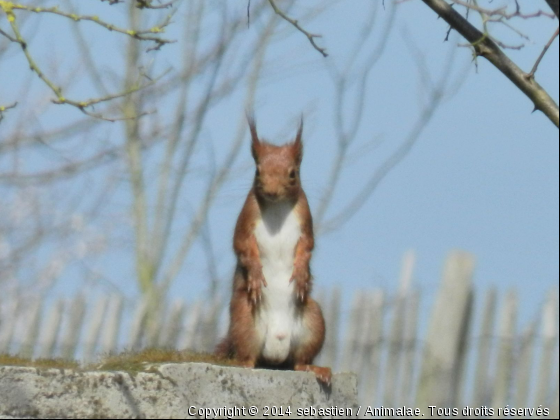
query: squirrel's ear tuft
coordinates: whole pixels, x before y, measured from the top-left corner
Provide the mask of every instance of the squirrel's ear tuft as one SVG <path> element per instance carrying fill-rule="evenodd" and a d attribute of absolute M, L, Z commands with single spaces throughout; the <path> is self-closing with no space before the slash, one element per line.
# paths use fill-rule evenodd
<path fill-rule="evenodd" d="M 252 144 L 251 148 L 253 157 L 256 162 L 258 159 L 259 151 L 261 143 L 258 137 L 254 116 L 254 115 L 247 113 L 247 118 L 250 130 L 252 140 Z"/>
<path fill-rule="evenodd" d="M 298 164 L 300 164 L 302 160 L 303 152 L 302 134 L 303 126 L 303 115 L 300 120 L 300 124 L 298 130 L 295 140 L 293 144 L 295 158 Z"/>

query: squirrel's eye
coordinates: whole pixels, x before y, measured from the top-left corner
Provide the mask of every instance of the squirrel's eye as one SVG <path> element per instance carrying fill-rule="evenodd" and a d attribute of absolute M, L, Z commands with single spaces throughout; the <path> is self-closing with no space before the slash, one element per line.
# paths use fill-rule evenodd
<path fill-rule="evenodd" d="M 289 175 L 291 179 L 295 179 L 296 177 L 296 170 L 294 169 L 292 169 L 289 174 Z"/>

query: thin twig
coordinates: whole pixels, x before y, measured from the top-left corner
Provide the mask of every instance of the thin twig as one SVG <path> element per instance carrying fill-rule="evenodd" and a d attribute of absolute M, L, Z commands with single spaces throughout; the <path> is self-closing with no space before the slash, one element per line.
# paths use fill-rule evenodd
<path fill-rule="evenodd" d="M 162 276 L 160 286 L 162 290 L 167 290 L 172 282 L 178 274 L 189 251 L 194 241 L 198 236 L 206 220 L 209 215 L 209 211 L 219 191 L 226 181 L 231 172 L 234 163 L 244 143 L 247 126 L 244 117 L 240 119 L 236 134 L 226 157 L 217 173 L 210 181 L 205 194 L 194 217 L 191 222 L 189 230 L 183 237 L 179 248 L 171 260 Z M 250 73 L 247 86 L 246 101 L 246 109 L 253 104 L 257 89 L 258 83 L 265 61 L 266 52 L 276 25 L 275 24 L 276 19 L 270 19 L 268 22 L 256 47 L 253 56 L 252 69 Z"/>
<path fill-rule="evenodd" d="M 164 32 L 166 27 L 171 23 L 171 15 L 167 17 L 163 22 L 149 29 L 143 30 L 128 30 L 103 21 L 97 16 L 89 16 L 70 13 L 62 11 L 57 7 L 44 8 L 28 6 L 6 2 L 0 2 L 0 6 L 8 16 L 9 21 L 11 16 L 15 16 L 14 11 L 19 10 L 36 13 L 45 13 L 58 15 L 77 22 L 84 21 L 90 21 L 105 28 L 110 31 L 114 31 L 142 41 L 151 41 L 159 45 L 167 44 L 176 42 L 177 41 L 165 39 L 153 34 L 158 34 Z"/>
<path fill-rule="evenodd" d="M 324 56 L 322 57 L 327 57 L 326 49 L 318 46 L 315 42 L 315 38 L 321 37 L 321 35 L 316 34 L 312 34 L 308 32 L 299 25 L 298 21 L 293 19 L 289 17 L 283 12 L 279 9 L 275 3 L 275 0 L 268 0 L 274 10 L 276 14 L 278 14 L 282 18 L 291 24 L 306 36 L 314 48 Z"/>
<path fill-rule="evenodd" d="M 58 104 L 62 104 L 67 103 L 81 109 L 93 106 L 97 104 L 105 102 L 124 97 L 131 94 L 147 88 L 157 83 L 163 77 L 171 71 L 169 69 L 161 75 L 154 79 L 149 80 L 147 84 L 132 86 L 129 91 L 106 95 L 105 97 L 91 99 L 87 101 L 78 102 L 66 99 L 62 100 L 58 99 L 51 102 Z"/>
<path fill-rule="evenodd" d="M 9 41 L 17 43 L 18 42 L 17 39 L 11 36 L 7 33 L 1 29 L 0 30 L 0 35 L 1 35 L 7 38 Z"/>
<path fill-rule="evenodd" d="M 179 0 L 171 0 L 165 3 L 158 5 L 153 5 L 150 0 L 138 0 L 137 3 L 139 3 L 135 6 L 140 9 L 162 9 L 172 7 L 174 3 L 175 3 Z"/>
<path fill-rule="evenodd" d="M 7 106 L 1 106 L 0 104 L 0 122 L 1 122 L 4 116 L 4 112 L 14 108 L 19 104 L 16 102 L 12 104 Z"/>
<path fill-rule="evenodd" d="M 248 0 L 247 7 L 247 27 L 250 27 L 250 8 L 251 2 L 252 1 Z"/>
<path fill-rule="evenodd" d="M 336 189 L 343 174 L 344 169 L 348 164 L 347 160 L 349 149 L 355 141 L 357 133 L 363 120 L 370 73 L 383 54 L 392 31 L 395 27 L 394 22 L 396 16 L 397 6 L 390 7 L 389 16 L 385 20 L 384 27 L 376 37 L 376 44 L 371 46 L 369 40 L 376 27 L 375 23 L 376 13 L 372 13 L 369 18 L 364 22 L 364 26 L 360 33 L 357 47 L 351 56 L 342 74 L 333 74 L 336 95 L 335 108 L 335 128 L 338 147 L 336 158 L 331 167 L 325 190 L 321 197 L 319 206 L 314 215 L 314 219 L 319 230 L 334 199 Z M 350 90 L 350 86 L 355 83 L 358 87 L 353 91 L 357 92 L 353 106 L 354 111 L 353 118 L 344 117 L 344 110 L 348 108 L 347 101 Z M 360 66 L 355 64 L 358 54 L 364 45 L 368 46 L 370 52 L 364 64 Z"/>
<path fill-rule="evenodd" d="M 452 0 L 451 6 L 458 5 L 466 8 L 466 20 L 469 20 L 469 11 L 475 11 L 480 14 L 483 22 L 484 33 L 489 34 L 488 23 L 495 23 L 502 24 L 522 38 L 529 41 L 529 37 L 513 26 L 510 22 L 515 18 L 527 20 L 542 17 L 546 17 L 554 19 L 554 14 L 539 10 L 532 13 L 526 13 L 522 12 L 519 2 L 515 0 L 515 11 L 508 13 L 508 6 L 502 6 L 495 9 L 480 7 L 476 1 Z M 525 46 L 524 44 L 511 46 L 495 39 L 492 40 L 505 49 L 511 49 L 520 50 Z"/>
<path fill-rule="evenodd" d="M 86 38 L 83 32 L 83 26 L 79 25 L 71 25 L 79 52 L 81 52 L 82 58 L 85 64 L 85 68 L 90 78 L 100 92 L 104 95 L 109 95 L 109 89 L 107 89 L 106 85 L 97 66 L 92 53 L 91 42 L 86 41 Z M 67 8 L 74 13 L 74 6 L 70 0 L 65 0 Z"/>
<path fill-rule="evenodd" d="M 507 13 L 507 6 L 501 7 L 497 9 L 489 9 L 481 7 L 475 4 L 468 3 L 462 0 L 452 0 L 452 2 L 468 9 L 483 13 L 489 16 L 498 16 L 504 19 L 509 20 L 515 18 L 530 19 L 545 16 L 550 18 L 554 18 L 556 16 L 554 14 L 546 12 L 539 10 L 533 13 L 526 14 L 521 12 L 519 5 L 517 4 L 515 12 Z"/>
<path fill-rule="evenodd" d="M 115 122 L 132 120 L 139 119 L 147 115 L 155 113 L 155 111 L 145 112 L 140 113 L 136 115 L 128 117 L 107 117 L 102 114 L 89 111 L 83 108 L 79 108 L 80 111 L 86 115 L 93 118 L 109 122 Z"/>
<path fill-rule="evenodd" d="M 529 79 L 533 78 L 537 70 L 540 63 L 544 57 L 546 53 L 556 38 L 557 37 L 559 36 L 559 32 L 560 28 L 557 28 L 555 32 L 543 49 L 543 50 L 536 61 L 531 71 L 525 76 Z"/>
<path fill-rule="evenodd" d="M 530 38 L 530 37 L 517 28 L 510 24 L 510 23 L 506 21 L 502 21 L 499 23 L 501 23 L 508 28 L 518 35 L 520 37 L 528 41 L 532 40 Z"/>
<path fill-rule="evenodd" d="M 82 160 L 71 161 L 64 165 L 57 168 L 29 173 L 21 174 L 17 172 L 0 172 L 0 184 L 15 185 L 23 185 L 27 184 L 40 185 L 48 184 L 53 182 L 65 180 L 78 174 L 86 172 L 115 160 L 120 157 L 120 148 L 116 147 L 107 150 L 103 150 L 95 155 Z"/>
<path fill-rule="evenodd" d="M 490 37 L 493 41 L 503 49 L 520 50 L 524 48 L 526 44 L 510 45 L 505 43 L 493 37 Z"/>
<path fill-rule="evenodd" d="M 134 38 L 139 39 L 135 34 L 141 35 L 147 31 L 126 31 L 100 21 L 97 17 L 89 17 L 79 16 L 69 13 L 60 12 L 56 7 L 48 9 L 36 8 L 18 5 L 7 2 L 0 2 L 0 7 L 6 13 L 7 19 L 10 24 L 15 37 L 13 41 L 19 44 L 27 60 L 31 70 L 36 73 L 41 80 L 49 87 L 57 97 L 51 101 L 56 104 L 68 104 L 77 108 L 85 114 L 91 117 L 111 122 L 126 120 L 132 118 L 131 116 L 120 118 L 109 118 L 97 113 L 92 112 L 86 109 L 100 103 L 123 97 L 144 89 L 154 84 L 167 73 L 143 85 L 133 85 L 129 91 L 122 92 L 84 101 L 78 101 L 66 98 L 63 93 L 63 89 L 47 77 L 36 62 L 30 52 L 27 41 L 23 37 L 19 29 L 14 9 L 23 10 L 39 13 L 53 13 L 68 17 L 76 21 L 83 20 L 91 20 L 105 27 L 110 30 L 126 33 Z M 170 23 L 170 15 L 162 25 L 157 27 L 159 32 Z M 157 38 L 149 37 L 152 39 L 144 38 L 144 40 L 151 40 L 157 43 L 161 46 L 160 42 L 167 43 L 167 40 L 158 40 Z M 133 118 L 138 118 L 142 115 L 137 115 Z"/>
<path fill-rule="evenodd" d="M 371 175 L 357 194 L 335 215 L 326 220 L 317 227 L 318 233 L 328 233 L 339 228 L 361 209 L 387 175 L 407 156 L 423 133 L 425 129 L 432 120 L 441 104 L 446 97 L 444 94 L 450 85 L 454 56 L 450 55 L 444 68 L 440 80 L 436 83 L 432 83 L 424 66 L 424 58 L 420 56 L 415 57 L 418 62 L 416 67 L 420 69 L 420 77 L 429 89 L 427 103 L 423 106 L 415 123 L 403 142 L 396 148 Z M 466 79 L 463 74 L 457 80 L 461 83 Z"/>

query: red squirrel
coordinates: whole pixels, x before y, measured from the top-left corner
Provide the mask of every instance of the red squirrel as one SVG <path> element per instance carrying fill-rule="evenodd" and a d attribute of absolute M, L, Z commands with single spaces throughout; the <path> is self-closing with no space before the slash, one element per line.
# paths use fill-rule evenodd
<path fill-rule="evenodd" d="M 312 277 L 310 273 L 310 261 L 314 246 L 313 223 L 309 205 L 300 181 L 300 169 L 303 153 L 302 135 L 303 123 L 302 119 L 294 142 L 281 146 L 276 146 L 259 139 L 254 119 L 248 116 L 252 142 L 252 153 L 256 166 L 254 182 L 237 221 L 233 240 L 237 263 L 233 281 L 233 290 L 230 305 L 230 324 L 227 336 L 216 348 L 217 355 L 236 359 L 242 366 L 250 368 L 257 366 L 276 366 L 302 371 L 312 371 L 322 383 L 331 384 L 331 369 L 312 365 L 314 359 L 321 349 L 325 338 L 325 323 L 319 304 L 310 297 Z"/>

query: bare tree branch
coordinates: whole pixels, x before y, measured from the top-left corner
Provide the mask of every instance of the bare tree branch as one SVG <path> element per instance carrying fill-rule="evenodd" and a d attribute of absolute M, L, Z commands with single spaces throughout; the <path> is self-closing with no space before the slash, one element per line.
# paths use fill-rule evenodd
<path fill-rule="evenodd" d="M 324 221 L 326 213 L 334 199 L 335 191 L 342 175 L 347 162 L 347 157 L 350 147 L 354 141 L 358 130 L 363 119 L 364 106 L 370 73 L 377 63 L 384 51 L 391 32 L 394 28 L 394 23 L 396 16 L 397 7 L 391 7 L 380 35 L 376 39 L 376 44 L 371 50 L 364 65 L 360 68 L 354 70 L 353 65 L 358 55 L 376 26 L 375 22 L 378 4 L 371 3 L 372 10 L 368 19 L 364 22 L 364 26 L 360 32 L 359 39 L 356 43 L 356 48 L 343 71 L 339 75 L 335 69 L 331 71 L 336 94 L 335 118 L 338 148 L 335 160 L 333 163 L 325 191 L 321 197 L 319 206 L 314 216 L 318 227 Z M 346 100 L 349 95 L 348 87 L 353 83 L 357 83 L 355 99 L 355 111 L 351 124 L 345 124 L 344 112 L 347 108 Z"/>
<path fill-rule="evenodd" d="M 211 178 L 206 192 L 192 221 L 188 231 L 184 236 L 178 250 L 175 254 L 162 277 L 161 286 L 162 290 L 167 290 L 177 275 L 185 259 L 195 240 L 200 233 L 208 216 L 208 213 L 220 189 L 225 182 L 241 149 L 246 131 L 247 126 L 245 117 L 243 114 L 239 121 L 238 128 L 234 140 L 222 165 L 215 175 Z M 254 59 L 248 82 L 245 103 L 245 109 L 250 108 L 254 100 L 260 75 L 262 71 L 266 51 L 275 26 L 274 20 L 272 19 L 267 22 L 264 32 L 255 48 Z"/>
<path fill-rule="evenodd" d="M 141 41 L 150 41 L 160 45 L 172 43 L 176 41 L 162 38 L 154 34 L 162 33 L 171 21 L 171 15 L 167 16 L 165 20 L 159 24 L 149 29 L 125 29 L 101 20 L 98 16 L 90 16 L 64 12 L 57 7 L 46 8 L 29 6 L 14 3 L 7 1 L 0 1 L 0 7 L 6 14 L 10 22 L 15 21 L 15 15 L 14 10 L 38 13 L 54 14 L 77 22 L 84 21 L 89 21 L 101 26 L 110 31 L 118 32 L 125 35 L 129 36 Z"/>
<path fill-rule="evenodd" d="M 427 70 L 423 64 L 424 58 L 415 50 L 414 55 L 418 62 L 417 66 L 420 70 L 420 77 L 423 84 L 428 90 L 426 103 L 422 108 L 416 121 L 404 140 L 382 163 L 371 175 L 353 198 L 336 214 L 320 225 L 318 231 L 322 233 L 327 233 L 339 228 L 356 214 L 363 206 L 386 176 L 407 156 L 435 115 L 445 97 L 446 92 L 449 88 L 454 58 L 453 50 L 448 58 L 441 77 L 436 84 L 427 79 Z M 455 85 L 460 86 L 466 78 L 462 74 Z M 457 91 L 456 87 L 450 90 L 452 95 Z"/>
<path fill-rule="evenodd" d="M 559 14 L 560 4 L 560 0 L 546 0 L 547 4 L 548 4 L 555 14 L 557 18 L 560 18 Z"/>
<path fill-rule="evenodd" d="M 7 33 L 1 29 L 0 30 L 0 35 L 4 36 L 5 37 L 11 42 L 17 43 L 18 41 L 18 40 Z"/>
<path fill-rule="evenodd" d="M 423 2 L 433 10 L 464 37 L 470 42 L 477 56 L 481 56 L 487 59 L 523 92 L 533 102 L 535 109 L 543 112 L 558 128 L 560 125 L 560 119 L 558 106 L 549 94 L 536 82 L 534 78 L 528 78 L 526 73 L 521 70 L 499 47 L 488 35 L 483 33 L 475 27 L 455 10 L 444 0 L 423 0 Z"/>
<path fill-rule="evenodd" d="M 130 96 L 125 96 L 123 113 L 126 117 L 130 117 L 125 124 L 126 155 L 132 195 L 132 212 L 134 224 L 135 242 L 135 263 L 138 283 L 143 294 L 150 294 L 153 289 L 153 266 L 151 257 L 148 221 L 148 208 L 144 175 L 144 163 L 142 157 L 142 149 L 140 131 L 140 127 L 137 120 L 132 117 L 142 113 L 141 104 Z M 125 91 L 131 89 L 136 82 L 136 70 L 139 64 L 140 52 L 137 43 L 129 41 L 127 48 L 127 52 L 124 87 Z M 131 3 L 128 8 L 130 27 L 135 28 L 139 26 L 140 18 L 139 10 Z"/>
<path fill-rule="evenodd" d="M 115 149 L 104 150 L 86 159 L 70 162 L 56 169 L 24 174 L 13 172 L 0 172 L 0 184 L 15 185 L 24 186 L 29 184 L 38 185 L 50 184 L 56 181 L 61 181 L 98 167 L 113 161 L 120 156 L 119 151 Z"/>
<path fill-rule="evenodd" d="M 122 261 L 130 261 L 140 291 L 161 298 L 180 275 L 193 273 L 185 264 L 198 240 L 206 253 L 211 290 L 219 290 L 210 229 L 216 208 L 228 182 L 247 172 L 245 165 L 235 167 L 246 140 L 247 125 L 242 115 L 213 157 L 207 158 L 200 151 L 216 133 L 223 135 L 222 127 L 213 128 L 225 99 L 244 95 L 247 108 L 252 106 L 258 90 L 278 76 L 287 77 L 280 58 L 265 54 L 276 36 L 301 31 L 316 50 L 326 57 L 326 50 L 316 45 L 318 35 L 307 32 L 290 14 L 293 1 L 251 2 L 250 17 L 259 33 L 256 37 L 246 37 L 247 15 L 228 3 L 193 0 L 180 3 L 181 25 L 177 54 L 170 59 L 175 70 L 155 85 L 145 69 L 160 71 L 167 57 L 142 54 L 143 44 L 131 34 L 115 35 L 122 61 L 100 56 L 95 43 L 89 42 L 93 33 L 106 33 L 94 24 L 79 24 L 80 0 L 67 0 L 62 5 L 66 15 L 51 18 L 54 23 L 70 21 L 77 57 L 72 60 L 84 70 L 77 82 L 56 76 L 57 66 L 69 58 L 50 57 L 55 71 L 43 72 L 57 90 L 55 102 L 73 105 L 88 116 L 123 122 L 110 125 L 71 111 L 68 119 L 48 120 L 51 92 L 39 85 L 47 93 L 32 101 L 26 97 L 25 86 L 38 77 L 36 71 L 25 73 L 20 94 L 2 100 L 18 99 L 19 107 L 7 115 L 0 141 L 0 235 L 4 235 L 3 216 L 12 199 L 6 192 L 40 187 L 42 196 L 33 215 L 37 225 L 22 231 L 19 225 L 10 226 L 9 245 L 17 259 L 7 258 L 8 270 L 25 268 L 40 253 L 52 249 L 53 237 L 63 237 L 63 227 L 55 226 L 49 208 L 65 213 L 56 215 L 57 223 L 69 225 L 69 206 L 49 201 L 53 191 L 69 187 L 90 227 L 112 234 L 109 252 L 122 251 Z M 384 177 L 406 156 L 451 88 L 433 82 L 430 72 L 419 63 L 421 83 L 428 88 L 428 100 L 423 102 L 414 126 L 389 153 L 388 158 L 364 176 L 357 190 L 344 202 L 335 199 L 346 170 L 352 166 L 352 156 L 361 152 L 360 146 L 369 145 L 380 135 L 372 133 L 360 143 L 368 110 L 368 83 L 374 83 L 371 69 L 384 52 L 395 21 L 394 3 L 384 11 L 382 2 L 376 1 L 361 9 L 359 35 L 348 49 L 348 58 L 337 62 L 323 61 L 331 72 L 335 95 L 333 132 L 336 150 L 327 182 L 323 186 L 316 220 L 319 234 L 341 227 L 364 205 Z M 135 34 L 148 30 L 147 36 L 159 37 L 160 31 L 150 31 L 148 10 L 169 7 L 174 0 L 100 0 L 125 12 L 130 21 L 120 25 Z M 34 50 L 28 28 L 22 25 L 34 10 L 10 9 L 23 37 L 19 39 L 9 25 L 10 15 L 0 8 L 0 24 L 0 54 L 9 49 L 23 57 L 22 49 Z M 481 9 L 477 12 L 488 15 L 486 21 L 510 26 L 523 38 L 527 37 L 513 27 L 515 17 L 529 19 L 537 14 L 503 9 Z M 108 277 L 106 268 L 89 256 L 83 262 L 85 277 Z M 498 48 L 501 44 L 483 28 L 470 42 L 483 53 L 486 38 Z M 329 7 L 330 2 L 323 2 L 297 18 L 304 23 Z M 70 101 L 61 91 L 86 92 L 91 101 Z M 289 70 L 299 72 L 308 71 L 310 63 L 295 62 Z M 123 212 L 123 189 L 130 197 L 129 207 Z M 164 10 L 157 15 L 158 21 L 169 13 Z M 228 200 L 239 193 L 227 191 Z M 33 68 L 24 58 L 19 64 Z M 43 56 L 36 56 L 37 64 L 42 65 Z M 375 17 L 381 15 L 384 20 L 378 25 Z M 34 9 L 43 0 L 33 0 Z M 0 1 L 3 6 L 17 3 Z"/>
<path fill-rule="evenodd" d="M 7 135 L 0 144 L 0 155 L 12 152 L 16 149 L 23 150 L 37 146 L 39 144 L 43 145 L 47 144 L 51 144 L 55 142 L 62 141 L 79 133 L 83 135 L 89 130 L 98 125 L 100 121 L 89 118 L 85 118 L 71 123 L 64 127 L 50 130 L 45 130 L 35 133 L 30 134 L 26 133 L 22 133 L 17 129 L 11 134 Z"/>
<path fill-rule="evenodd" d="M 141 9 L 160 9 L 169 8 L 173 6 L 178 0 L 171 0 L 167 2 L 158 5 L 154 5 L 151 0 L 137 0 L 137 7 Z"/>
<path fill-rule="evenodd" d="M 499 19 L 504 19 L 509 20 L 515 18 L 529 19 L 536 18 L 543 16 L 554 18 L 554 15 L 548 13 L 541 10 L 531 13 L 523 13 L 520 8 L 518 3 L 514 12 L 507 12 L 507 6 L 500 7 L 496 9 L 490 9 L 481 7 L 474 3 L 462 0 L 451 0 L 452 3 L 460 5 L 468 9 L 476 11 L 492 17 L 496 17 Z"/>
<path fill-rule="evenodd" d="M 103 232 L 111 232 L 111 249 L 122 249 L 124 259 L 129 258 L 139 290 L 144 294 L 158 298 L 163 295 L 182 270 L 193 244 L 202 238 L 203 245 L 212 246 L 203 227 L 210 223 L 211 210 L 223 186 L 229 180 L 245 140 L 246 124 L 242 117 L 226 150 L 220 150 L 220 164 L 209 174 L 206 165 L 197 159 L 200 144 L 210 131 L 207 124 L 213 108 L 244 85 L 247 104 L 252 103 L 268 63 L 266 52 L 281 21 L 274 13 L 265 13 L 271 6 L 264 1 L 255 6 L 251 16 L 256 22 L 264 14 L 266 21 L 259 28 L 259 36 L 248 44 L 245 36 L 245 16 L 232 15 L 226 2 L 209 3 L 205 0 L 182 2 L 186 15 L 176 71 L 160 83 L 145 85 L 142 76 L 146 69 L 161 68 L 160 62 L 141 53 L 142 45 L 133 37 L 116 37 L 121 41 L 124 64 L 103 62 L 93 44 L 86 42 L 91 33 L 91 25 L 71 24 L 77 46 L 78 62 L 89 79 L 90 95 L 99 97 L 90 104 L 121 116 L 124 122 L 108 125 L 92 119 L 73 116 L 68 120 L 53 123 L 42 117 L 49 105 L 48 96 L 40 98 L 37 105 L 18 112 L 20 119 L 0 141 L 0 159 L 11 162 L 0 175 L 0 211 L 6 199 L 3 192 L 10 188 L 17 190 L 32 186 L 46 192 L 65 187 L 75 190 L 73 196 L 84 202 L 88 217 L 100 219 L 95 223 L 110 223 L 113 229 L 102 226 Z M 125 2 L 129 21 L 123 25 L 134 31 L 145 25 L 146 14 L 136 7 L 137 1 Z M 109 197 L 116 201 L 124 187 L 131 197 L 129 211 L 123 216 L 122 204 L 108 203 Z M 68 1 L 63 5 L 69 14 L 79 14 L 80 2 Z M 87 276 L 94 272 L 107 274 L 88 257 Z M 137 118 L 152 107 L 162 110 L 157 117 Z M 2 46 L 15 42 L 23 49 L 22 43 L 0 35 Z M 19 24 L 30 14 L 13 10 Z M 193 204 L 192 217 L 186 217 L 181 209 Z M 28 48 L 27 28 L 21 27 L 22 41 Z M 37 249 L 52 249 L 41 236 Z M 23 267 L 32 256 L 30 251 L 17 265 Z M 55 88 L 59 88 L 56 77 L 45 72 Z M 208 35 L 209 22 L 217 28 L 213 36 Z M 64 91 L 75 88 L 65 79 Z M 203 182 L 208 187 L 199 192 L 196 185 Z M 13 237 L 23 237 L 23 232 L 13 231 Z M 77 188 L 80 181 L 88 184 L 87 188 Z M 37 166 L 27 164 L 37 156 Z M 32 103 L 19 95 L 18 102 Z M 36 72 L 28 72 L 30 78 L 37 78 Z M 130 94 L 112 94 L 113 89 Z M 0 8 L 0 18 L 6 17 Z M 157 145 L 152 154 L 151 145 Z"/>
<path fill-rule="evenodd" d="M 543 49 L 543 50 L 537 59 L 530 73 L 528 73 L 527 77 L 529 78 L 533 78 L 537 70 L 540 63 L 544 57 L 546 53 L 556 38 L 558 37 L 560 28 L 557 28 L 555 32 Z"/>
<path fill-rule="evenodd" d="M 87 109 L 97 104 L 132 94 L 153 84 L 152 82 L 143 85 L 135 84 L 130 84 L 130 90 L 97 98 L 81 101 L 72 100 L 65 97 L 62 87 L 48 77 L 31 54 L 28 43 L 21 33 L 17 20 L 16 11 L 43 14 L 55 14 L 77 22 L 84 21 L 91 21 L 110 31 L 118 32 L 140 41 L 150 41 L 156 44 L 155 50 L 163 45 L 174 42 L 160 37 L 158 34 L 164 32 L 166 27 L 170 24 L 172 14 L 168 15 L 163 22 L 147 30 L 131 29 L 124 29 L 105 22 L 97 16 L 86 16 L 62 11 L 57 7 L 48 8 L 28 6 L 6 1 L 0 1 L 0 9 L 4 12 L 13 32 L 13 37 L 2 30 L 0 34 L 13 42 L 19 44 L 26 58 L 31 69 L 50 89 L 57 96 L 52 102 L 56 104 L 67 104 L 75 107 L 88 116 L 112 122 L 123 120 L 132 117 L 128 116 L 123 118 L 110 118 Z M 138 118 L 139 115 L 133 117 Z"/>
<path fill-rule="evenodd" d="M 300 26 L 297 20 L 293 19 L 288 16 L 276 5 L 275 0 L 268 0 L 276 14 L 278 14 L 281 18 L 285 20 L 294 26 L 298 30 L 304 34 L 315 49 L 323 55 L 323 57 L 327 57 L 326 49 L 320 47 L 316 44 L 315 39 L 321 37 L 321 35 L 315 34 L 310 33 L 304 29 Z"/>

